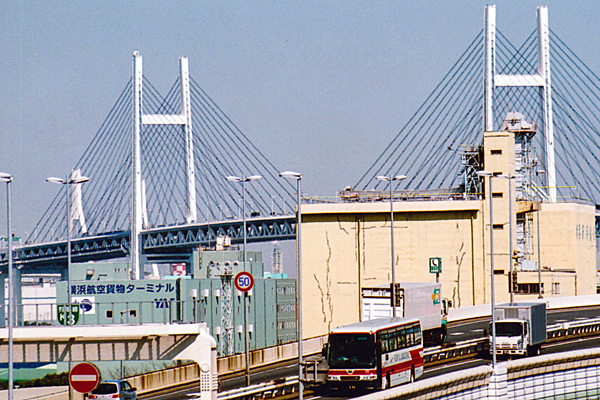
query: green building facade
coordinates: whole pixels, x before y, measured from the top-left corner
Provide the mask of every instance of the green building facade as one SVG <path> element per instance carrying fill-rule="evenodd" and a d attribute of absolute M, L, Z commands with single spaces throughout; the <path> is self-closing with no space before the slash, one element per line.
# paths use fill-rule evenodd
<path fill-rule="evenodd" d="M 191 257 L 190 274 L 183 276 L 169 276 L 162 279 L 127 280 L 127 265 L 122 263 L 95 263 L 73 264 L 71 292 L 72 302 L 80 304 L 76 323 L 86 325 L 206 322 L 211 335 L 216 339 L 220 355 L 245 352 L 244 297 L 248 296 L 248 329 L 250 334 L 249 346 L 251 350 L 263 348 L 297 340 L 296 311 L 296 281 L 292 279 L 278 279 L 264 278 L 264 266 L 261 252 L 248 252 L 247 270 L 254 276 L 254 287 L 245 294 L 236 289 L 233 281 L 236 274 L 244 270 L 243 251 L 195 251 Z M 67 281 L 57 283 L 57 307 L 67 303 Z"/>

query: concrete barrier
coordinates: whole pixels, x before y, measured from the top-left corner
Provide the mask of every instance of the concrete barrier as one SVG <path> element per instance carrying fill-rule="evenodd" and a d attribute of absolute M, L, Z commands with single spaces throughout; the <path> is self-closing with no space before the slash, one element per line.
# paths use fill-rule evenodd
<path fill-rule="evenodd" d="M 13 394 L 13 399 L 16 400 L 68 400 L 68 386 L 56 386 L 54 387 L 40 387 L 22 388 L 14 389 Z M 8 390 L 2 390 L 0 393 L 0 400 L 8 400 Z"/>
<path fill-rule="evenodd" d="M 595 348 L 540 356 L 498 363 L 494 370 L 489 366 L 482 366 L 458 372 L 451 373 L 359 397 L 360 400 L 414 399 L 419 400 L 431 399 L 454 400 L 462 399 L 483 400 L 510 400 L 514 399 L 525 400 L 563 398 L 567 399 L 586 398 L 598 398 L 600 394 L 600 348 Z"/>
<path fill-rule="evenodd" d="M 257 350 L 250 352 L 250 362 L 251 368 L 256 368 L 265 366 L 286 360 L 290 360 L 298 357 L 298 347 L 296 342 Z M 219 375 L 224 375 L 230 373 L 238 372 L 245 368 L 245 361 L 244 353 L 226 357 L 220 357 L 217 361 L 218 366 L 217 370 Z M 303 351 L 304 355 L 316 354 L 320 352 L 327 339 L 326 335 L 303 340 Z"/>
<path fill-rule="evenodd" d="M 574 296 L 556 297 L 541 299 L 546 302 L 547 310 L 553 310 L 565 308 L 581 307 L 600 306 L 600 295 L 587 295 L 585 296 Z M 450 308 L 447 319 L 449 323 L 463 320 L 467 320 L 475 318 L 490 317 L 491 315 L 491 307 L 488 303 L 483 305 L 472 306 L 457 308 Z M 526 301 L 537 302 L 539 299 L 532 299 L 530 300 L 523 300 Z"/>

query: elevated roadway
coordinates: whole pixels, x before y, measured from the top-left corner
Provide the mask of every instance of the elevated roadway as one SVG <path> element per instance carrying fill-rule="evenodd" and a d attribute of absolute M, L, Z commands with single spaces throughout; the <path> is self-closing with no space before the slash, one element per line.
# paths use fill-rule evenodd
<path fill-rule="evenodd" d="M 113 361 L 130 360 L 191 360 L 201 364 L 206 362 L 211 363 L 211 351 L 214 351 L 216 370 L 216 342 L 206 331 L 206 323 L 198 324 L 155 324 L 116 326 L 71 326 L 67 327 L 53 326 L 19 327 L 13 328 L 13 362 L 18 363 L 32 362 L 37 363 Z M 8 328 L 1 328 L 0 333 L 0 363 L 7 363 L 9 351 Z"/>

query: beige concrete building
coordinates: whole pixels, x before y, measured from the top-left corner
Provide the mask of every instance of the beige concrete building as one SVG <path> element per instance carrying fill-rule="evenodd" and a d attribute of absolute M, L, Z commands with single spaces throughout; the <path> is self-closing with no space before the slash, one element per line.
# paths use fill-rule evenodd
<path fill-rule="evenodd" d="M 537 218 L 539 214 L 540 249 L 542 293 L 543 297 L 595 294 L 596 290 L 596 254 L 594 205 L 572 202 L 540 203 L 539 211 L 537 201 L 517 200 L 516 179 L 493 177 L 492 182 L 492 200 L 495 297 L 497 302 L 509 301 L 509 275 L 512 259 L 515 279 L 513 286 L 515 300 L 537 299 L 539 295 L 537 262 L 538 256 Z M 304 338 L 325 334 L 334 327 L 360 321 L 361 287 L 391 284 L 390 205 L 388 197 L 377 201 L 303 205 L 302 240 Z M 436 276 L 429 271 L 429 259 L 436 256 L 442 258 L 442 272 L 439 278 L 442 285 L 442 297 L 451 300 L 455 308 L 489 303 L 491 298 L 491 276 L 489 183 L 486 177 L 483 196 L 474 200 L 459 200 L 455 197 L 435 198 L 394 202 L 395 269 L 397 282 L 435 282 Z M 485 132 L 483 146 L 483 164 L 488 171 L 506 176 L 515 176 L 515 141 L 513 131 Z M 521 237 L 525 250 L 511 258 L 509 246 L 512 235 L 513 250 L 517 249 L 517 236 Z M 511 209 L 512 225 L 508 222 Z"/>

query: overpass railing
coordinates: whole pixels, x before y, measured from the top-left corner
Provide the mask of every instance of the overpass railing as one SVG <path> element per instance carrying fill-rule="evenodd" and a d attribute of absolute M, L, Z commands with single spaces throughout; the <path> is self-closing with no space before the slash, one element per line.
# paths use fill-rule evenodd
<path fill-rule="evenodd" d="M 89 302 L 84 300 L 73 304 L 72 310 L 66 303 L 49 302 L 45 303 L 24 303 L 15 305 L 16 309 L 16 326 L 51 326 L 64 325 L 63 320 L 64 314 L 76 314 L 76 325 L 146 324 L 153 323 L 197 323 L 205 320 L 207 312 L 206 301 L 202 299 L 188 300 L 178 300 L 166 298 L 157 298 L 151 301 Z M 1 321 L 0 325 L 7 326 L 5 321 Z M 4 313 L 7 319 L 8 313 Z"/>

